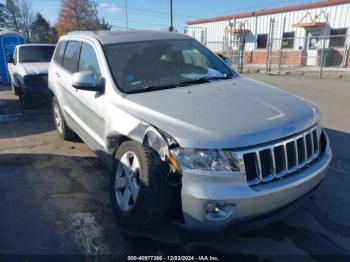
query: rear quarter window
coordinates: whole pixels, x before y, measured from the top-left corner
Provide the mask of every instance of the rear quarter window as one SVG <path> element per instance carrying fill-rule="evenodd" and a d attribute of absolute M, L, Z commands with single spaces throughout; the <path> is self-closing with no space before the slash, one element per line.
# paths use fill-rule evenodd
<path fill-rule="evenodd" d="M 66 46 L 67 42 L 65 41 L 63 41 L 59 43 L 56 49 L 55 55 L 54 56 L 54 60 L 57 64 L 62 65 L 64 53 Z"/>

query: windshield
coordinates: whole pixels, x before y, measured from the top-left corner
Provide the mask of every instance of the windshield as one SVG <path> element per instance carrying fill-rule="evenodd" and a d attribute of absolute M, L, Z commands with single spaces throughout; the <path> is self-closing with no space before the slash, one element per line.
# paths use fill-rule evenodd
<path fill-rule="evenodd" d="M 55 48 L 55 46 L 21 46 L 19 50 L 19 63 L 42 62 L 50 62 Z"/>
<path fill-rule="evenodd" d="M 223 80 L 232 78 L 237 75 L 220 59 L 205 47 L 194 40 L 160 40 L 158 41 L 139 42 L 122 44 L 110 44 L 105 47 L 106 54 L 110 67 L 112 75 L 119 86 L 124 92 L 131 93 L 163 89 L 205 82 Z"/>

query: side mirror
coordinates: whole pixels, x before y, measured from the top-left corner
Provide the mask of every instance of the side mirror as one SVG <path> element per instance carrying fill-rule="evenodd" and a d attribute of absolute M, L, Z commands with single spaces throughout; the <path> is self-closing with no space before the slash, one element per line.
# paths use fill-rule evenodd
<path fill-rule="evenodd" d="M 94 72 L 90 71 L 84 71 L 82 72 L 77 72 L 73 74 L 72 85 L 75 88 L 81 90 L 99 92 L 103 92 L 104 90 L 104 82 L 102 78 L 100 82 L 101 83 L 97 83 L 97 76 Z"/>
<path fill-rule="evenodd" d="M 13 64 L 14 64 L 14 58 L 13 57 L 9 57 L 8 59 L 8 63 Z"/>

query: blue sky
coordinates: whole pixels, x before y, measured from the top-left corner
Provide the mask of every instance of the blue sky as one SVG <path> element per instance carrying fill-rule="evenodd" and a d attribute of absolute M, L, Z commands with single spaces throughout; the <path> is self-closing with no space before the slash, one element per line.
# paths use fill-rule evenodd
<path fill-rule="evenodd" d="M 315 2 L 315 0 L 264 0 L 266 1 L 250 0 L 239 1 L 227 0 L 173 0 L 174 8 L 174 25 L 177 30 L 183 32 L 187 20 L 218 16 L 236 13 L 277 7 L 310 2 Z M 154 29 L 167 28 L 169 25 L 169 0 L 128 0 L 129 27 L 139 29 Z M 105 18 L 112 25 L 118 27 L 125 27 L 125 0 L 98 0 L 98 8 L 99 14 Z M 33 10 L 40 12 L 54 24 L 56 21 L 61 4 L 61 0 L 31 0 Z"/>

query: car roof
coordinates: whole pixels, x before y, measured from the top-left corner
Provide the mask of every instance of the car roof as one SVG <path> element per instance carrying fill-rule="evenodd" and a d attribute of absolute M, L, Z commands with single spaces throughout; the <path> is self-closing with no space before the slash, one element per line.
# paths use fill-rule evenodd
<path fill-rule="evenodd" d="M 37 44 L 21 44 L 16 46 L 20 47 L 24 47 L 37 46 L 53 46 L 54 48 L 55 44 L 45 44 L 39 43 Z"/>
<path fill-rule="evenodd" d="M 79 31 L 69 32 L 65 39 L 70 37 L 68 36 L 80 37 L 78 36 L 85 37 L 92 37 L 97 39 L 104 45 L 119 43 L 125 43 L 146 41 L 159 40 L 182 39 L 193 39 L 186 35 L 178 33 L 166 31 L 156 30 L 115 30 L 113 31 Z"/>

